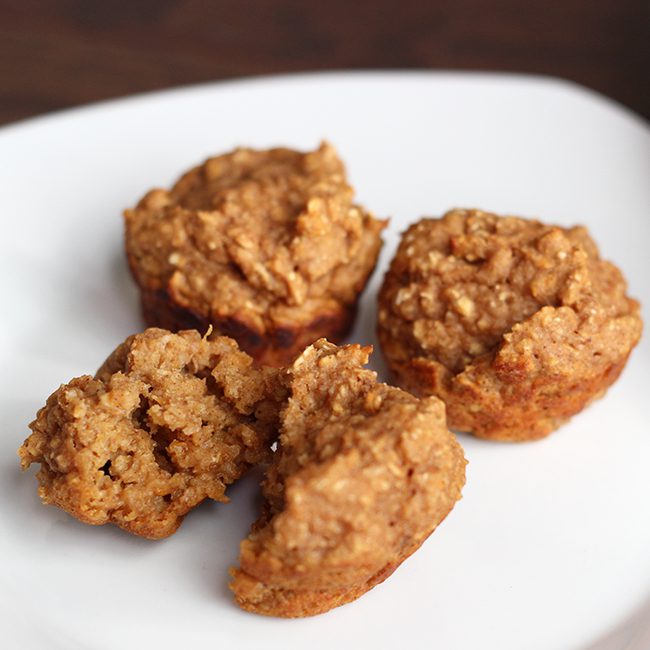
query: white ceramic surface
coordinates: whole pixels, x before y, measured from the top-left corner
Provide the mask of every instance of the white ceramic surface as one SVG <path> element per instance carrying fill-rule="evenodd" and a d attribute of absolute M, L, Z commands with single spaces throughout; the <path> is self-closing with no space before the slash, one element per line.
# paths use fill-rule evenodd
<path fill-rule="evenodd" d="M 238 544 L 255 516 L 257 475 L 232 488 L 230 505 L 206 504 L 190 514 L 176 536 L 161 542 L 142 541 L 112 527 L 88 528 L 56 508 L 39 505 L 33 471 L 21 475 L 16 452 L 37 409 L 60 383 L 94 370 L 119 341 L 141 327 L 136 294 L 123 259 L 121 212 L 151 187 L 168 185 L 188 166 L 237 145 L 315 147 L 322 137 L 334 142 L 346 162 L 360 201 L 381 216 L 392 216 L 380 265 L 366 293 L 353 341 L 374 342 L 374 301 L 380 278 L 406 225 L 424 214 L 436 215 L 453 206 L 479 207 L 561 223 L 588 225 L 606 257 L 619 263 L 629 279 L 631 294 L 650 305 L 647 247 L 650 243 L 650 130 L 646 123 L 611 102 L 575 86 L 551 79 L 498 75 L 361 73 L 294 76 L 207 85 L 116 101 L 35 119 L 0 130 L 1 433 L 0 440 L 0 632 L 3 648 L 120 649 L 199 647 L 274 648 L 438 648 L 446 650 L 640 650 L 650 647 L 650 435 L 645 407 L 650 379 L 650 346 L 643 339 L 620 380 L 604 398 L 544 441 L 519 445 L 497 444 L 460 436 L 470 463 L 464 497 L 438 531 L 389 580 L 354 603 L 313 619 L 291 621 L 262 618 L 237 610 L 226 587 L 228 567 L 236 561 Z M 373 362 L 381 372 L 380 352 Z"/>

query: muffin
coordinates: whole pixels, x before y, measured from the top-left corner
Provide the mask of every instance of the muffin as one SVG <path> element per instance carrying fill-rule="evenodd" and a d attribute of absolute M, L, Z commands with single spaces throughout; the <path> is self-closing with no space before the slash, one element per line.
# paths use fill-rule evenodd
<path fill-rule="evenodd" d="M 280 441 L 263 484 L 264 511 L 240 549 L 240 567 L 232 570 L 232 588 L 237 603 L 245 610 L 261 614 L 284 617 L 300 617 L 318 614 L 353 600 L 387 578 L 429 536 L 457 502 L 465 479 L 465 460 L 460 445 L 446 427 L 444 404 L 435 397 L 420 399 L 400 389 L 376 382 L 376 374 L 361 367 L 366 363 L 371 349 L 353 345 L 340 348 L 322 339 L 307 349 L 288 370 L 289 399 L 281 415 Z"/>
<path fill-rule="evenodd" d="M 584 227 L 562 228 L 516 217 L 503 217 L 477 210 L 452 210 L 439 219 L 424 218 L 406 230 L 379 294 L 378 333 L 383 353 L 399 384 L 419 395 L 436 395 L 446 402 L 449 427 L 485 438 L 516 441 L 542 438 L 597 398 L 618 378 L 643 329 L 637 302 L 626 295 L 626 283 L 618 267 L 601 259 L 595 244 Z"/>
<path fill-rule="evenodd" d="M 39 493 L 44 503 L 56 505 L 87 524 L 113 523 L 132 533 L 152 539 L 167 537 L 177 529 L 186 513 L 206 498 L 226 502 L 225 489 L 251 466 L 268 459 L 276 433 L 279 405 L 284 397 L 277 369 L 253 369 L 251 357 L 238 350 L 235 341 L 222 337 L 207 341 L 194 330 L 173 334 L 156 328 L 129 338 L 113 352 L 94 377 L 82 376 L 55 390 L 30 426 L 32 432 L 18 452 L 24 469 L 39 462 Z"/>
<path fill-rule="evenodd" d="M 332 146 L 323 143 L 315 152 L 303 153 L 284 148 L 260 151 L 244 148 L 211 159 L 186 173 L 170 190 L 151 190 L 134 209 L 125 211 L 126 250 L 131 272 L 141 292 L 142 309 L 147 324 L 174 330 L 194 328 L 204 331 L 213 324 L 215 332 L 233 337 L 258 363 L 278 366 L 290 362 L 305 346 L 321 336 L 339 342 L 351 328 L 359 295 L 374 267 L 381 245 L 380 232 L 386 225 L 353 201 L 353 190 L 347 182 L 343 165 Z"/>

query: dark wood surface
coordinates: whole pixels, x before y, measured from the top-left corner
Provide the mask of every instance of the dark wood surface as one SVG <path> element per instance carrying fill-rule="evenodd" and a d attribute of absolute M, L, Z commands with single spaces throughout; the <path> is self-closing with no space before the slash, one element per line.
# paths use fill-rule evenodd
<path fill-rule="evenodd" d="M 124 0 L 0 0 L 0 123 L 89 102 L 178 85 L 250 75 L 328 69 L 453 69 L 498 70 L 537 73 L 568 78 L 610 96 L 648 119 L 650 115 L 650 2 L 646 0 L 445 0 L 438 1 L 268 0 Z"/>

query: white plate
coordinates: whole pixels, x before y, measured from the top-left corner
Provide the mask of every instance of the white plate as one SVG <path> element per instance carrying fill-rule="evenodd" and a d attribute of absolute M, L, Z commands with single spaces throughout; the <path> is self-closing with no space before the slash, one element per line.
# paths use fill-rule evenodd
<path fill-rule="evenodd" d="M 2 433 L 0 459 L 0 644 L 7 648 L 117 649 L 199 647 L 276 648 L 412 648 L 527 650 L 648 648 L 650 609 L 650 438 L 645 410 L 650 373 L 647 339 L 635 351 L 623 376 L 604 398 L 544 441 L 518 445 L 498 444 L 460 437 L 470 463 L 464 497 L 438 531 L 389 580 L 354 603 L 310 620 L 273 620 L 245 613 L 234 607 L 226 587 L 228 567 L 236 562 L 238 543 L 255 517 L 256 475 L 231 489 L 231 505 L 205 504 L 189 515 L 177 535 L 163 542 L 145 542 L 110 526 L 95 528 L 82 525 L 57 508 L 40 506 L 33 472 L 20 474 L 16 452 L 37 409 L 60 383 L 94 370 L 122 338 L 141 328 L 136 294 L 123 260 L 121 211 L 152 186 L 168 185 L 188 166 L 237 145 L 315 147 L 322 137 L 334 142 L 346 162 L 360 201 L 380 215 L 393 217 L 379 267 L 365 297 L 353 340 L 374 342 L 374 298 L 400 231 L 423 214 L 436 215 L 453 206 L 479 207 L 567 224 L 586 223 L 606 256 L 620 264 L 630 281 L 631 294 L 650 304 L 646 248 L 650 241 L 650 131 L 645 123 L 607 100 L 569 84 L 548 79 L 492 75 L 360 73 L 294 76 L 202 86 L 117 101 L 33 120 L 0 130 L 2 324 L 0 328 Z"/>

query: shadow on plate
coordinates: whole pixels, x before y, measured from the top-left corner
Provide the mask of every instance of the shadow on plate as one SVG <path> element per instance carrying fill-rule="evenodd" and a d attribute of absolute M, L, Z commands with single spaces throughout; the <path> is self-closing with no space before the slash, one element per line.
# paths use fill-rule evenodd
<path fill-rule="evenodd" d="M 626 619 L 612 630 L 595 642 L 582 649 L 585 650 L 647 650 L 650 646 L 650 594 L 643 604 L 639 607 Z"/>

